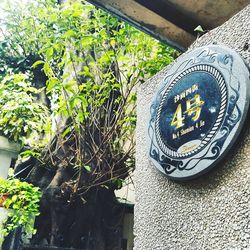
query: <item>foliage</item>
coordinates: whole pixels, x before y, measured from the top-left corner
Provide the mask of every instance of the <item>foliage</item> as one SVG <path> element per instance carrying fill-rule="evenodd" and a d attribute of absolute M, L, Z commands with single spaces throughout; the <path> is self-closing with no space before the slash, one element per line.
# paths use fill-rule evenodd
<path fill-rule="evenodd" d="M 32 86 L 28 79 L 27 75 L 21 74 L 12 74 L 7 76 L 1 81 L 0 86 L 0 130 L 2 134 L 6 136 L 11 140 L 16 142 L 23 143 L 25 139 L 29 138 L 31 134 L 38 134 L 43 132 L 43 125 L 47 123 L 47 116 L 48 112 L 46 106 L 36 102 L 36 96 L 40 91 Z"/>
<path fill-rule="evenodd" d="M 86 185 L 102 185 L 108 182 L 115 183 L 117 178 L 127 176 L 126 171 L 133 165 L 134 141 L 134 129 L 136 124 L 135 103 L 136 99 L 135 88 L 137 84 L 143 82 L 158 71 L 172 60 L 171 54 L 173 50 L 150 37 L 83 1 L 68 2 L 61 7 L 49 1 L 42 1 L 25 9 L 20 8 L 19 16 L 10 11 L 6 25 L 7 29 L 3 43 L 7 51 L 11 50 L 11 55 L 18 58 L 23 57 L 22 62 L 29 60 L 32 64 L 31 70 L 42 69 L 47 78 L 46 85 L 46 92 L 50 102 L 50 108 L 54 121 L 54 127 L 57 132 L 55 138 L 43 159 L 49 166 L 59 166 L 62 162 L 58 158 L 59 151 L 53 152 L 53 148 L 67 148 L 68 152 L 63 160 L 64 164 L 78 170 L 80 179 L 83 172 L 96 176 Z M 125 171 L 116 170 L 118 164 L 124 167 Z M 58 128 L 59 123 L 64 125 Z"/>
<path fill-rule="evenodd" d="M 26 233 L 34 233 L 37 231 L 33 228 L 34 224 L 35 217 L 39 215 L 39 202 L 41 197 L 41 193 L 38 187 L 34 187 L 33 185 L 15 178 L 11 175 L 7 180 L 0 178 L 0 201 L 4 195 L 8 194 L 7 198 L 3 202 L 3 207 L 9 209 L 8 216 L 7 220 L 4 223 L 0 228 L 1 236 L 6 236 L 10 232 L 18 227 L 23 226 Z"/>
<path fill-rule="evenodd" d="M 172 61 L 174 50 L 156 40 L 83 1 L 67 1 L 62 7 L 50 0 L 42 0 L 23 8 L 12 5 L 8 15 L 4 22 L 5 28 L 4 37 L 0 45 L 0 69 L 4 75 L 14 72 L 22 72 L 30 75 L 34 86 L 45 86 L 47 104 L 53 122 L 49 133 L 53 135 L 52 140 L 38 153 L 29 152 L 28 154 L 39 157 L 39 162 L 32 170 L 29 176 L 42 187 L 46 189 L 46 198 L 45 211 L 51 211 L 50 217 L 44 212 L 44 218 L 54 225 L 48 235 L 53 245 L 55 237 L 59 232 L 63 235 L 63 230 L 58 221 L 59 216 L 55 211 L 55 207 L 63 208 L 64 213 L 75 204 L 74 209 L 88 207 L 87 203 L 98 202 L 99 193 L 113 194 L 115 189 L 121 188 L 124 180 L 134 168 L 134 164 L 136 113 L 136 87 Z M 43 179 L 40 174 L 41 166 L 49 170 Z M 77 228 L 78 223 L 83 223 L 89 232 L 87 224 L 79 220 L 69 225 Z M 96 219 L 100 218 L 100 225 L 106 222 L 103 217 L 95 215 Z M 104 206 L 113 202 L 109 200 L 107 203 L 99 202 Z M 109 195 L 107 199 L 113 199 L 114 195 Z"/>

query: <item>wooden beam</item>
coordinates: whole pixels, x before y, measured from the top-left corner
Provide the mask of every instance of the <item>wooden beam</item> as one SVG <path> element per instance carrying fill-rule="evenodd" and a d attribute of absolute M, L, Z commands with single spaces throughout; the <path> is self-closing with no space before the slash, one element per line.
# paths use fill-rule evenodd
<path fill-rule="evenodd" d="M 119 18 L 135 26 L 141 30 L 166 43 L 180 51 L 185 51 L 190 44 L 195 40 L 195 36 L 186 31 L 179 27 L 175 24 L 167 20 L 153 11 L 149 9 L 137 2 L 133 0 L 87 0 L 91 3 L 110 12 L 115 15 Z"/>

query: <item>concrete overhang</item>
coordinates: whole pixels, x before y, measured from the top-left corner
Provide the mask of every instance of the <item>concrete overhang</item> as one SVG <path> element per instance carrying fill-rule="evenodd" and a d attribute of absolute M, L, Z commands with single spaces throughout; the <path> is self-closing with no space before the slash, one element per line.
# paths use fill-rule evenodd
<path fill-rule="evenodd" d="M 250 0 L 215 0 L 217 1 L 211 0 L 87 0 L 91 3 L 110 12 L 125 21 L 148 33 L 154 37 L 163 41 L 181 51 L 185 51 L 190 44 L 196 39 L 197 35 L 194 30 L 198 25 L 202 26 L 203 30 L 207 31 L 219 26 L 250 3 Z"/>

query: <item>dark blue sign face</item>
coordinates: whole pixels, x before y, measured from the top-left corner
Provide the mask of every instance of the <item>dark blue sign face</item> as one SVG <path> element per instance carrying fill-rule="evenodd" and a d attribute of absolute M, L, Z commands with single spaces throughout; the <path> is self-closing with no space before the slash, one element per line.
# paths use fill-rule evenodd
<path fill-rule="evenodd" d="M 149 124 L 150 152 L 150 157 L 158 169 L 168 176 L 175 179 L 186 179 L 193 178 L 205 172 L 216 163 L 231 146 L 238 134 L 244 121 L 248 107 L 248 89 L 249 73 L 242 59 L 233 51 L 224 47 L 218 46 L 208 46 L 210 47 L 197 49 L 181 60 L 171 68 L 163 83 L 151 107 L 151 119 Z"/>
<path fill-rule="evenodd" d="M 193 152 L 195 148 L 199 146 L 202 140 L 205 139 L 213 127 L 218 117 L 221 104 L 221 92 L 216 79 L 213 75 L 206 71 L 195 71 L 185 75 L 179 80 L 176 83 L 172 88 L 168 95 L 164 98 L 162 107 L 160 111 L 159 124 L 160 137 L 162 141 L 167 147 L 175 152 L 183 153 L 184 152 Z M 182 148 L 182 146 L 187 144 L 187 143 L 194 140 L 194 144 Z"/>

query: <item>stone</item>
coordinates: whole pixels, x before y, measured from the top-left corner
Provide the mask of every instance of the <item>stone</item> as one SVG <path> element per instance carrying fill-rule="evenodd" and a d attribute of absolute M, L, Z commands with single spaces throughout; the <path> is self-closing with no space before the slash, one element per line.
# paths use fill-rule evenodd
<path fill-rule="evenodd" d="M 169 249 L 173 250 L 222 249 L 250 249 L 250 240 L 246 235 L 250 234 L 246 229 L 249 228 L 250 215 L 249 211 L 250 203 L 250 116 L 246 118 L 247 122 L 234 146 L 226 157 L 208 173 L 194 180 L 183 182 L 179 182 L 168 179 L 156 169 L 150 161 L 148 155 L 148 142 L 147 135 L 150 116 L 150 105 L 158 88 L 171 66 L 170 65 L 140 87 L 138 95 L 138 104 L 137 138 L 136 166 L 135 175 L 136 194 L 134 231 L 135 237 L 134 250 L 164 250 Z M 213 44 L 224 44 L 238 52 L 249 66 L 250 64 L 250 49 L 246 45 L 250 36 L 250 5 L 249 5 L 221 26 L 205 34 L 192 45 L 191 49 Z"/>

